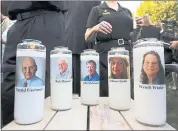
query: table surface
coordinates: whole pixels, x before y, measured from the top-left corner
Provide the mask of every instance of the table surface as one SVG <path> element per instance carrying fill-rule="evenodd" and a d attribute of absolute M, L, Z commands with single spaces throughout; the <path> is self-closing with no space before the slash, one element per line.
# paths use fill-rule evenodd
<path fill-rule="evenodd" d="M 174 128 L 166 123 L 164 126 L 160 127 L 153 127 L 145 126 L 139 123 L 135 120 L 134 113 L 134 102 L 132 99 L 132 107 L 130 110 L 126 111 L 116 111 L 109 108 L 108 103 L 108 97 L 100 97 L 100 100 L 99 105 L 95 106 L 86 106 L 81 104 L 80 99 L 81 98 L 75 99 L 73 99 L 73 104 L 71 109 L 66 111 L 55 111 L 50 108 L 50 97 L 49 97 L 45 99 L 45 108 L 43 120 L 35 124 L 27 125 L 19 125 L 12 121 L 1 130 L 177 130 Z"/>

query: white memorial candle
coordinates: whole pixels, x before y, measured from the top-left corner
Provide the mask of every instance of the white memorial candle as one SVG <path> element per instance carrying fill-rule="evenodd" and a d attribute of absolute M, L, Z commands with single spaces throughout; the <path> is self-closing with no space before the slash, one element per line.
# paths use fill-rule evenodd
<path fill-rule="evenodd" d="M 30 124 L 38 122 L 43 119 L 44 103 L 45 83 L 45 70 L 46 60 L 45 62 L 46 56 L 46 48 L 42 45 L 40 41 L 30 39 L 26 39 L 21 43 L 17 45 L 17 53 L 16 72 L 16 76 L 15 95 L 14 116 L 15 122 L 19 124 Z"/>
<path fill-rule="evenodd" d="M 109 104 L 110 108 L 117 110 L 127 110 L 129 109 L 131 104 L 130 87 L 130 66 L 129 57 L 129 53 L 127 50 L 117 47 L 119 48 L 112 48 L 108 53 L 108 74 L 109 92 Z"/>
<path fill-rule="evenodd" d="M 137 121 L 138 121 L 143 124 L 147 125 L 156 126 L 164 125 L 166 122 L 166 91 L 164 67 L 164 50 L 163 46 L 161 42 L 156 40 L 157 39 L 146 39 L 148 40 L 138 42 L 134 47 L 133 53 L 134 71 L 134 87 L 135 113 Z"/>
<path fill-rule="evenodd" d="M 95 50 L 87 49 L 89 50 L 85 50 L 81 55 L 81 103 L 87 105 L 97 105 L 99 101 L 99 85 L 100 81 L 99 70 L 99 55 Z"/>
<path fill-rule="evenodd" d="M 65 47 L 58 47 L 51 51 L 51 55 L 50 57 L 51 61 L 50 65 L 51 81 L 51 108 L 54 110 L 67 110 L 71 108 L 72 106 L 72 52 Z"/>

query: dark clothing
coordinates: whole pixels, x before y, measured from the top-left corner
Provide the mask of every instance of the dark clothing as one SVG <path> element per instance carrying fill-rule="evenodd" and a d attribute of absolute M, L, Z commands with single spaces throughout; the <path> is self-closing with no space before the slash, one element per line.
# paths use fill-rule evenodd
<path fill-rule="evenodd" d="M 68 11 L 66 14 L 65 32 L 65 41 L 64 45 L 68 47 L 72 52 L 74 54 L 79 54 L 84 51 L 83 50 L 87 48 L 87 44 L 84 37 L 86 29 L 86 25 L 89 13 L 90 13 L 91 9 L 95 6 L 99 5 L 100 3 L 100 1 L 68 1 Z"/>
<path fill-rule="evenodd" d="M 67 6 L 68 11 L 65 14 L 65 32 L 64 43 L 62 43 L 63 45 L 68 47 L 71 51 L 72 49 L 73 59 L 73 93 L 77 93 L 80 97 L 80 74 L 81 70 L 80 65 L 80 53 L 84 51 L 83 50 L 88 48 L 87 46 L 87 42 L 86 42 L 84 37 L 86 29 L 86 25 L 89 13 L 93 7 L 99 5 L 100 3 L 100 1 L 67 1 Z"/>
<path fill-rule="evenodd" d="M 116 40 L 122 38 L 125 40 L 130 40 L 130 32 L 132 32 L 133 28 L 133 22 L 132 15 L 130 11 L 131 10 L 125 9 L 127 8 L 122 7 L 118 4 L 119 5 L 119 9 L 117 11 L 111 8 L 104 2 L 98 6 L 94 7 L 90 13 L 87 23 L 87 28 L 91 28 L 96 25 L 103 21 L 107 21 L 108 22 L 112 25 L 112 32 L 109 34 L 97 33 L 97 40 L 99 41 Z"/>
<path fill-rule="evenodd" d="M 161 32 L 161 28 L 151 25 L 150 26 L 146 26 L 138 27 L 135 29 L 134 30 L 132 33 L 131 38 L 133 43 L 134 42 L 138 40 L 138 39 L 147 38 L 157 38 L 159 40 L 161 35 L 160 30 Z"/>
<path fill-rule="evenodd" d="M 8 15 L 11 20 L 15 20 L 18 14 L 21 13 L 32 11 L 39 10 L 39 9 L 42 10 L 54 11 L 58 12 L 63 11 L 67 11 L 67 6 L 65 2 L 63 1 L 14 1 L 16 2 L 12 1 L 9 3 L 7 4 L 9 4 L 8 11 Z"/>
<path fill-rule="evenodd" d="M 2 113 L 3 119 L 3 123 L 6 124 L 11 120 L 13 120 L 14 104 L 14 92 L 15 82 L 16 60 L 16 54 L 17 44 L 21 43 L 23 39 L 34 39 L 39 40 L 43 43 L 42 44 L 46 46 L 47 51 L 46 58 L 46 67 L 45 90 L 45 97 L 48 97 L 50 94 L 50 67 L 49 69 L 50 61 L 50 52 L 55 46 L 59 46 L 63 41 L 64 33 L 63 35 L 64 29 L 64 17 L 61 11 L 58 11 L 61 9 L 57 9 L 53 12 L 49 4 L 49 11 L 47 8 L 44 10 L 39 10 L 32 11 L 31 7 L 36 6 L 34 2 L 26 1 L 12 1 L 11 5 L 9 5 L 8 12 L 11 19 L 17 19 L 17 21 L 9 30 L 7 36 L 7 40 L 4 57 L 3 66 L 4 79 L 2 83 L 2 105 L 3 115 Z M 59 8 L 61 4 L 61 2 L 49 2 L 38 2 L 38 9 L 40 8 L 39 4 L 43 5 L 43 3 L 50 4 L 48 3 L 53 4 L 53 7 Z M 27 15 L 23 15 L 23 13 L 27 13 Z M 18 16 L 23 16 L 21 17 L 16 17 Z M 22 17 L 25 16 L 25 18 Z"/>
<path fill-rule="evenodd" d="M 113 47 L 124 47 L 122 46 L 118 46 L 118 41 L 116 40 L 112 40 L 110 41 L 99 43 L 95 46 L 96 51 L 99 52 L 100 62 L 100 96 L 108 96 L 108 60 L 107 62 L 108 55 L 108 51 Z M 132 59 L 133 57 L 132 52 L 132 48 L 130 43 L 127 41 L 125 41 L 125 45 L 123 46 L 127 49 L 125 50 L 129 50 L 130 62 L 131 71 L 130 73 L 132 77 L 133 67 Z M 131 78 L 131 83 L 133 80 L 131 76 Z M 130 85 L 133 86 L 133 83 Z M 134 88 L 130 89 L 133 90 L 133 89 Z"/>
<path fill-rule="evenodd" d="M 168 48 L 170 47 L 165 47 L 164 54 L 165 52 L 165 63 L 167 64 L 171 64 L 173 62 L 178 62 L 178 55 L 177 51 L 174 51 L 174 52 L 170 49 Z M 167 43 L 171 43 L 169 42 L 172 41 L 178 40 L 178 36 L 174 36 L 174 33 L 172 32 L 166 31 L 166 30 L 162 32 L 160 40 L 161 39 L 163 41 Z"/>
<path fill-rule="evenodd" d="M 1 1 L 1 12 L 4 16 L 8 16 L 8 9 L 9 7 L 12 3 L 12 1 Z"/>
<path fill-rule="evenodd" d="M 73 93 L 75 93 L 79 94 L 80 97 L 80 82 L 81 78 L 80 80 L 81 76 L 80 78 L 81 71 L 80 62 L 80 55 L 78 54 L 73 54 L 72 56 L 72 60 L 73 74 Z"/>
<path fill-rule="evenodd" d="M 164 57 L 165 61 L 165 64 L 170 64 L 174 61 L 173 58 L 172 50 L 170 49 L 165 49 L 164 51 L 164 55 L 165 59 Z"/>
<path fill-rule="evenodd" d="M 175 33 L 173 31 L 165 30 L 161 33 L 161 40 L 163 40 L 165 42 L 169 43 L 170 41 L 174 41 L 178 40 L 178 33 L 175 37 Z"/>
<path fill-rule="evenodd" d="M 123 39 L 125 40 L 125 44 L 124 46 L 130 53 L 130 57 L 133 57 L 132 56 L 132 48 L 130 42 L 129 44 L 130 36 L 130 32 L 132 32 L 133 28 L 133 23 L 132 16 L 130 10 L 127 9 L 119 5 L 119 7 L 118 11 L 112 9 L 104 2 L 98 6 L 94 7 L 90 13 L 87 23 L 87 28 L 91 28 L 96 25 L 103 21 L 105 21 L 109 22 L 112 26 L 112 32 L 109 34 L 97 33 L 96 40 L 97 40 L 97 44 L 95 46 L 96 51 L 99 53 L 100 57 L 100 96 L 108 96 L 108 64 L 107 60 L 108 52 L 112 47 L 119 47 L 117 39 Z M 131 61 L 132 58 L 130 58 Z"/>
<path fill-rule="evenodd" d="M 131 36 L 132 38 L 132 42 L 134 42 L 138 40 L 138 39 L 147 38 L 157 38 L 159 40 L 163 40 L 162 38 L 162 34 L 160 33 L 161 29 L 161 28 L 151 25 L 149 26 L 145 26 L 136 28 L 133 32 Z M 168 64 L 172 63 L 173 59 L 172 52 L 172 50 L 168 48 L 165 48 L 164 52 L 165 62 L 167 64 Z M 164 40 L 164 41 L 169 43 L 169 40 L 167 41 Z"/>

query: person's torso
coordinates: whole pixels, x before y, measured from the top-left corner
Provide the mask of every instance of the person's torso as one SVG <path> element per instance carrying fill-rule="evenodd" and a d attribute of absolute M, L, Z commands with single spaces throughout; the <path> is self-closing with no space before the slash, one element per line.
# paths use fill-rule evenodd
<path fill-rule="evenodd" d="M 21 82 L 21 86 L 24 86 L 25 81 L 27 84 L 26 85 L 27 87 L 38 86 L 42 86 L 43 85 L 43 81 L 39 78 L 40 77 L 34 76 L 32 79 L 28 80 L 23 79 Z"/>
<path fill-rule="evenodd" d="M 37 10 L 41 10 L 56 11 L 66 11 L 66 5 L 64 1 L 13 1 L 8 4 L 8 12 L 7 10 L 10 19 L 13 20 L 17 19 L 17 15 L 20 13 L 28 12 Z"/>
<path fill-rule="evenodd" d="M 95 74 L 91 76 L 92 77 L 86 76 L 87 77 L 83 80 L 86 81 L 99 81 L 99 76 L 96 72 Z"/>
<path fill-rule="evenodd" d="M 71 74 L 69 70 L 67 70 L 63 73 L 59 73 L 57 79 L 70 79 L 71 78 Z"/>
<path fill-rule="evenodd" d="M 109 22 L 112 26 L 112 32 L 109 34 L 98 33 L 97 36 L 97 40 L 113 40 L 122 38 L 126 40 L 130 40 L 130 33 L 133 29 L 133 22 L 132 17 L 129 11 L 129 10 L 126 9 L 119 5 L 119 9 L 117 11 L 113 9 L 108 7 L 106 3 L 105 2 L 96 8 L 98 8 L 99 15 L 98 22 L 99 23 L 105 21 Z"/>
<path fill-rule="evenodd" d="M 68 4 L 68 12 L 66 13 L 65 26 L 65 43 L 67 47 L 71 50 L 73 54 L 80 54 L 83 50 L 87 48 L 85 38 L 84 40 L 84 35 L 86 30 L 85 26 L 86 27 L 87 20 L 90 12 L 93 7 L 99 5 L 100 3 L 100 1 L 69 1 Z"/>

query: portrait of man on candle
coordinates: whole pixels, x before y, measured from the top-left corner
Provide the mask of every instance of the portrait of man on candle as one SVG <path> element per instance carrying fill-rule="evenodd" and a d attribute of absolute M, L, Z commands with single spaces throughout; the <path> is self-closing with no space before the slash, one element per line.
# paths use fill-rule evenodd
<path fill-rule="evenodd" d="M 161 60 L 159 54 L 155 51 L 150 51 L 146 53 L 145 53 L 143 57 L 142 68 L 140 77 L 140 81 L 142 84 L 146 84 L 157 85 L 165 84 L 165 78 L 163 64 L 162 66 Z"/>
<path fill-rule="evenodd" d="M 59 72 L 56 76 L 56 81 L 64 79 L 72 79 L 72 73 L 69 69 L 69 64 L 67 58 L 59 58 L 58 61 L 58 68 Z"/>
<path fill-rule="evenodd" d="M 96 70 L 97 66 L 96 62 L 93 60 L 89 60 L 87 61 L 85 67 L 86 65 L 85 69 L 86 67 L 87 74 L 84 78 L 83 81 L 99 81 L 100 79 L 99 75 Z"/>
<path fill-rule="evenodd" d="M 38 72 L 38 67 L 34 58 L 30 57 L 19 57 L 17 61 L 17 62 L 21 61 L 19 65 L 21 66 L 21 73 L 18 72 L 20 72 L 18 68 L 17 73 L 18 74 L 22 74 L 21 79 L 18 79 L 19 77 L 17 76 L 17 87 L 33 87 L 42 86 L 44 85 L 44 81 L 36 75 L 37 70 Z"/>
<path fill-rule="evenodd" d="M 130 73 L 129 74 L 130 70 L 130 66 L 128 61 L 130 61 L 125 57 L 110 57 L 109 60 L 109 65 L 108 67 L 109 71 L 107 72 L 110 72 L 109 77 L 111 79 L 130 79 L 129 75 Z"/>

